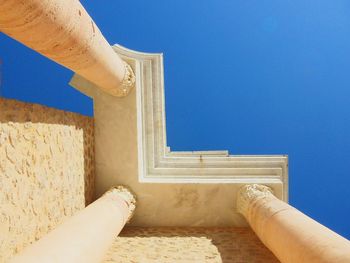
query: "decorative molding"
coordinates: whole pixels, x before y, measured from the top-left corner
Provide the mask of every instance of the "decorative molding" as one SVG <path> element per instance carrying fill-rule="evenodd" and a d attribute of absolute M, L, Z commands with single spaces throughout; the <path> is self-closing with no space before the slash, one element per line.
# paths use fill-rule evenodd
<path fill-rule="evenodd" d="M 223 183 L 250 184 L 255 183 L 260 184 L 283 183 L 283 200 L 288 201 L 288 157 L 285 155 L 229 155 L 227 151 L 210 151 L 172 152 L 167 145 L 166 134 L 165 108 L 164 97 L 164 84 L 163 55 L 137 52 L 118 45 L 112 47 L 122 58 L 134 66 L 134 70 L 136 78 L 137 105 L 139 164 L 139 181 L 146 183 Z"/>
<path fill-rule="evenodd" d="M 249 206 L 251 203 L 258 199 L 265 198 L 274 197 L 273 192 L 273 191 L 270 187 L 263 185 L 255 184 L 251 184 L 253 185 L 245 185 L 240 188 L 237 194 L 237 211 L 243 215 L 247 218 L 247 214 Z"/>
<path fill-rule="evenodd" d="M 128 223 L 132 217 L 135 211 L 136 207 L 136 199 L 135 195 L 129 188 L 125 186 L 120 185 L 118 186 L 113 187 L 103 195 L 108 196 L 113 200 L 114 198 L 115 200 L 115 196 L 118 196 L 118 198 L 122 198 L 125 202 L 127 205 L 129 211 L 129 215 L 125 222 L 126 223 Z"/>
<path fill-rule="evenodd" d="M 113 94 L 114 95 L 118 97 L 123 97 L 128 95 L 135 84 L 135 75 L 131 67 L 127 62 L 123 61 L 125 72 L 124 77 L 120 85 L 120 88 L 111 91 Z"/>

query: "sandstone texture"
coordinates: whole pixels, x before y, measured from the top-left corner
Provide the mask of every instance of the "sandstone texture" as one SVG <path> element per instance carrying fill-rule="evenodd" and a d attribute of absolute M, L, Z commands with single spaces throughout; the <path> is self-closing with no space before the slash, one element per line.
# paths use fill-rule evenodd
<path fill-rule="evenodd" d="M 104 262 L 129 263 L 176 263 L 180 262 L 187 263 L 268 263 L 275 263 L 279 262 L 269 250 L 262 244 L 253 231 L 248 228 L 197 228 L 181 227 L 177 228 L 173 227 L 127 227 L 122 232 L 115 240 L 106 257 Z"/>
<path fill-rule="evenodd" d="M 19 252 L 27 245 L 40 238 L 58 225 L 67 217 L 71 216 L 83 208 L 92 201 L 94 188 L 94 131 L 92 118 L 39 105 L 26 103 L 0 98 L 0 219 L 0 262 L 4 262 L 14 254 Z"/>

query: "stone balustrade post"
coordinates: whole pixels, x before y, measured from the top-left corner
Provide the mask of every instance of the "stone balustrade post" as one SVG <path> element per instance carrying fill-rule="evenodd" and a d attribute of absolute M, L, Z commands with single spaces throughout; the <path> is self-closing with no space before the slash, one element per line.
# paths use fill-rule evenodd
<path fill-rule="evenodd" d="M 78 0 L 0 0 L 0 31 L 15 39 L 23 44 L 58 63 L 70 69 L 96 85 L 106 92 L 119 97 L 127 95 L 134 84 L 135 80 L 134 74 L 130 66 L 119 57 L 113 50 L 104 37 L 95 23 Z"/>
<path fill-rule="evenodd" d="M 131 217 L 134 211 L 136 203 L 134 196 L 130 191 L 123 187 L 116 187 L 109 191 L 100 198 L 70 218 L 51 232 L 36 242 L 24 249 L 24 251 L 13 258 L 11 263 L 41 263 L 54 262 L 75 263 L 79 262 L 90 263 L 94 263 L 101 262 L 116 236 L 120 233 L 125 224 Z"/>
<path fill-rule="evenodd" d="M 272 189 L 266 186 L 256 185 L 246 185 L 241 188 L 238 194 L 237 205 L 238 210 L 246 219 L 254 231 L 260 239 L 275 255 L 282 263 L 350 263 L 350 241 L 344 238 L 322 225 L 312 219 L 286 203 L 276 198 L 273 194 Z"/>

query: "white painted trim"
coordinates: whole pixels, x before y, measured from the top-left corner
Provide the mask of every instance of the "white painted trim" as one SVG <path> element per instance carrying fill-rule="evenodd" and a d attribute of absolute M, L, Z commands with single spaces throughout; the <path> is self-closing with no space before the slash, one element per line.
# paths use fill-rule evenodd
<path fill-rule="evenodd" d="M 126 61 L 133 67 L 136 77 L 138 146 L 139 181 L 142 183 L 182 183 L 249 184 L 253 183 L 262 184 L 283 184 L 283 200 L 288 202 L 288 157 L 284 155 L 231 155 L 226 151 L 171 152 L 167 145 L 166 132 L 164 88 L 163 55 L 159 54 L 143 53 L 130 50 L 119 45 L 116 45 L 112 48 Z"/>

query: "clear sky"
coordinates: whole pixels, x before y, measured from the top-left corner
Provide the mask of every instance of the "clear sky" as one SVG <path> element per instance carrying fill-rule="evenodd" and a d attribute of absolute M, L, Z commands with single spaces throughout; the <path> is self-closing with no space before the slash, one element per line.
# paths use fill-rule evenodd
<path fill-rule="evenodd" d="M 132 49 L 148 52 L 163 52 L 165 57 L 165 77 L 168 144 L 174 150 L 204 150 L 227 149 L 233 154 L 288 154 L 290 165 L 290 203 L 308 215 L 350 239 L 350 72 L 350 0 L 235 0 L 178 0 L 128 1 L 112 0 L 98 1 L 86 0 L 81 1 L 111 44 L 118 43 Z M 0 35 L 0 57 L 3 62 L 2 68 L 3 82 L 0 91 L 3 96 L 40 103 L 89 115 L 92 115 L 92 101 L 68 86 L 71 72 L 44 58 L 3 35 Z"/>

